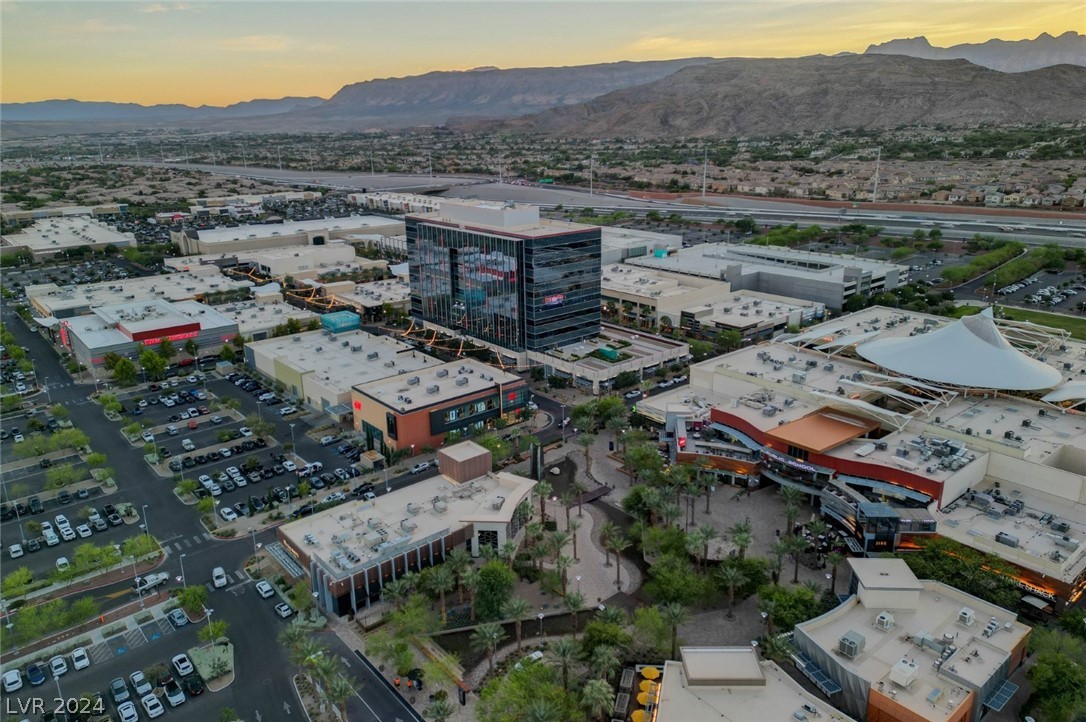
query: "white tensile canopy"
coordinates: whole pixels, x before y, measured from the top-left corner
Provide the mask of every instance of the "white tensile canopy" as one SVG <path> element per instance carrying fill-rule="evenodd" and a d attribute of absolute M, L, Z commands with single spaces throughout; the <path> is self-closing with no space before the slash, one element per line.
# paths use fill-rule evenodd
<path fill-rule="evenodd" d="M 994 320 L 991 309 L 987 308 L 979 314 L 965 317 L 936 331 L 915 336 L 877 339 L 857 346 L 856 351 L 861 357 L 881 367 L 906 376 L 956 386 L 1008 390 L 1033 390 L 1053 388 L 1062 382 L 1062 376 L 1058 370 L 1014 348 L 1001 334 Z"/>

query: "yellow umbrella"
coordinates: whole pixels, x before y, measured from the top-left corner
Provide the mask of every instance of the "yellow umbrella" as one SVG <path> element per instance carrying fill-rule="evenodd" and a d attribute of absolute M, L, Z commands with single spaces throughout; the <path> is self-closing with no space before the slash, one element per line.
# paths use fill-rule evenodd
<path fill-rule="evenodd" d="M 660 672 L 658 668 L 649 666 L 645 668 L 641 671 L 641 675 L 646 679 L 651 680 L 655 680 L 660 676 Z"/>
<path fill-rule="evenodd" d="M 631 717 L 632 722 L 644 722 L 645 718 L 645 711 L 640 709 L 639 709 L 632 712 Z"/>
<path fill-rule="evenodd" d="M 639 686 L 642 692 L 648 692 L 651 688 L 654 683 L 648 680 L 643 680 Z"/>
<path fill-rule="evenodd" d="M 647 706 L 648 702 L 648 692 L 642 692 L 637 695 L 637 701 L 642 707 Z"/>

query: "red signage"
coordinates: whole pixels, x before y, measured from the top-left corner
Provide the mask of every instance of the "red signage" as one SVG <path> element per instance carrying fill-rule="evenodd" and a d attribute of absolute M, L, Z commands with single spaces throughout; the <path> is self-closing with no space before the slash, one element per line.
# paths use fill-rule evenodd
<path fill-rule="evenodd" d="M 60 325 L 60 338 L 63 345 L 68 348 L 72 348 L 71 347 L 69 336 L 69 321 L 62 321 Z"/>
<path fill-rule="evenodd" d="M 362 402 L 359 400 L 355 400 L 353 403 L 353 407 L 355 411 L 361 411 L 362 409 Z"/>
<path fill-rule="evenodd" d="M 195 338 L 199 335 L 199 331 L 192 331 L 183 333 L 175 334 L 163 337 L 144 339 L 140 342 L 148 346 L 160 344 L 163 340 L 168 340 L 172 342 L 186 340 L 191 338 Z"/>

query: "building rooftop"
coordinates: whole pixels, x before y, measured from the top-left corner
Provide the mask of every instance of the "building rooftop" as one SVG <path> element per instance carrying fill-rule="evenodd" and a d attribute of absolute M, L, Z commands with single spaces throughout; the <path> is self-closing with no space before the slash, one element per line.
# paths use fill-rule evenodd
<path fill-rule="evenodd" d="M 87 245 L 103 245 L 111 243 L 120 246 L 134 245 L 134 237 L 130 234 L 121 233 L 91 218 L 90 217 L 56 217 L 39 220 L 21 232 L 3 236 L 3 240 L 6 245 L 24 245 L 38 253 L 54 250 L 60 253 L 66 249 Z"/>
<path fill-rule="evenodd" d="M 850 566 L 855 577 L 866 589 L 879 590 L 906 591 L 923 591 L 923 586 L 904 560 L 896 558 L 858 558 L 850 560 Z"/>
<path fill-rule="evenodd" d="M 196 231 L 200 242 L 209 244 L 279 236 L 288 236 L 300 233 L 307 233 L 321 231 L 357 232 L 370 228 L 379 228 L 397 224 L 397 221 L 382 217 L 369 215 L 348 217 L 290 221 L 279 224 L 267 224 L 241 225 L 237 227 L 222 227 Z"/>
<path fill-rule="evenodd" d="M 397 278 L 386 280 L 357 284 L 353 293 L 333 292 L 333 297 L 340 302 L 360 308 L 377 308 L 386 303 L 395 305 L 405 303 L 410 298 L 410 284 L 405 280 Z"/>
<path fill-rule="evenodd" d="M 667 273 L 649 268 L 643 268 L 626 264 L 610 264 L 602 268 L 601 288 L 603 295 L 618 294 L 631 297 L 642 297 L 648 299 L 665 299 L 679 296 L 700 290 L 706 286 L 707 282 L 677 274 Z M 722 282 L 708 282 L 714 285 L 720 294 L 728 293 L 730 286 Z"/>
<path fill-rule="evenodd" d="M 610 324 L 604 323 L 599 336 L 545 352 L 545 356 L 552 356 L 568 361 L 574 361 L 576 374 L 606 371 L 636 370 L 656 365 L 673 356 L 676 350 L 686 353 L 687 345 L 663 337 Z M 606 346 L 620 352 L 620 361 L 613 362 L 589 356 L 594 352 Z M 622 355 L 628 355 L 629 359 L 621 359 Z"/>
<path fill-rule="evenodd" d="M 206 266 L 186 272 L 134 278 L 114 282 L 106 281 L 90 284 L 63 286 L 51 283 L 28 286 L 26 292 L 27 298 L 44 312 L 52 315 L 71 309 L 87 309 L 124 301 L 139 301 L 157 299 L 172 301 L 189 300 L 209 292 L 234 290 L 253 286 L 253 282 L 236 280 L 225 277 L 214 266 Z"/>
<path fill-rule="evenodd" d="M 743 329 L 768 323 L 784 323 L 789 316 L 798 312 L 804 314 L 803 321 L 809 321 L 824 313 L 825 307 L 822 303 L 764 293 L 749 290 L 727 291 L 727 284 L 721 283 L 725 288 L 719 298 L 694 306 L 683 308 L 682 312 L 690 314 L 703 326 L 721 326 L 736 329 Z"/>
<path fill-rule="evenodd" d="M 505 472 L 491 473 L 460 485 L 443 476 L 432 477 L 391 492 L 373 501 L 351 501 L 283 526 L 280 531 L 294 547 L 307 550 L 338 578 L 345 577 L 403 552 L 407 546 L 417 546 L 441 538 L 470 523 L 510 521 L 517 506 L 526 500 L 535 484 L 532 480 Z"/>
<path fill-rule="evenodd" d="M 170 258 L 164 261 L 165 265 L 178 270 L 187 270 L 192 267 L 212 263 L 233 265 L 238 264 L 267 265 L 288 261 L 299 269 L 319 268 L 323 266 L 332 266 L 350 262 L 356 256 L 353 247 L 349 244 L 334 239 L 322 245 L 288 246 L 265 249 L 243 250 L 223 253 L 203 254 Z"/>
<path fill-rule="evenodd" d="M 311 319 L 319 318 L 319 315 L 311 311 L 282 302 L 264 303 L 258 303 L 254 301 L 247 301 L 216 306 L 217 311 L 237 324 L 239 333 L 247 337 L 252 336 L 254 332 L 266 331 L 293 318 L 304 324 Z"/>
<path fill-rule="evenodd" d="M 855 267 L 874 274 L 883 274 L 889 271 L 904 273 L 908 270 L 905 266 L 872 259 L 796 250 L 780 247 L 743 244 L 707 243 L 681 249 L 662 258 L 650 256 L 628 259 L 627 263 L 639 266 L 649 267 L 730 281 L 734 284 L 737 279 L 726 278 L 726 271 L 732 264 L 742 264 L 743 275 L 768 271 L 793 275 L 797 277 L 843 279 L 845 267 Z"/>
<path fill-rule="evenodd" d="M 623 249 L 643 247 L 649 252 L 656 248 L 680 248 L 682 243 L 682 235 L 676 234 L 662 233 L 632 228 L 601 226 L 601 240 L 604 247 L 609 247 Z"/>
<path fill-rule="evenodd" d="M 521 377 L 469 358 L 442 364 L 437 363 L 424 369 L 417 369 L 411 372 L 382 378 L 368 383 L 359 383 L 354 386 L 356 391 L 387 406 L 405 413 L 506 384 L 522 381 Z"/>
<path fill-rule="evenodd" d="M 939 511 L 933 510 L 940 535 L 999 556 L 1040 574 L 1072 584 L 1086 568 L 1086 506 L 1024 485 L 1003 480 L 997 483 L 988 478 L 972 487 L 971 492 Z M 1050 600 L 1047 590 L 1038 588 L 1033 591 Z M 1021 503 L 1021 511 L 1010 510 L 1011 505 Z"/>
<path fill-rule="evenodd" d="M 854 722 L 851 718 L 810 694 L 771 660 L 759 662 L 752 648 L 708 648 L 682 647 L 681 651 L 682 661 L 666 661 L 661 679 L 656 718 L 660 722 L 759 722 L 773 720 L 789 720 L 806 706 L 819 711 L 820 717 L 828 722 Z M 706 684 L 700 673 L 705 667 L 709 677 L 733 676 L 737 683 Z"/>
<path fill-rule="evenodd" d="M 69 332 L 77 335 L 82 343 L 91 349 L 132 342 L 135 334 L 146 338 L 155 332 L 198 322 L 202 329 L 219 328 L 231 328 L 234 322 L 213 308 L 194 301 L 183 301 L 172 303 L 160 300 L 149 300 L 96 307 L 92 314 L 70 318 L 66 321 Z"/>
<path fill-rule="evenodd" d="M 950 718 L 967 693 L 966 684 L 979 688 L 1002 670 L 1012 652 L 1029 633 L 1031 628 L 1016 621 L 1015 614 L 938 582 L 921 581 L 916 608 L 868 608 L 857 595 L 824 615 L 797 625 L 797 633 L 802 632 L 822 649 L 833 654 L 834 662 L 896 700 L 923 719 L 941 722 Z M 846 635 L 863 647 L 854 658 L 838 652 Z M 995 622 L 994 631 L 989 632 L 991 620 Z M 985 700 L 976 700 L 978 706 Z"/>
<path fill-rule="evenodd" d="M 425 368 L 439 365 L 439 361 L 389 336 L 375 336 L 359 330 L 335 334 L 321 330 L 251 342 L 246 345 L 256 353 L 271 357 L 300 374 L 313 373 L 326 386 L 342 393 L 348 392 L 352 386 L 393 376 L 417 373 Z"/>
<path fill-rule="evenodd" d="M 539 206 L 521 203 L 460 199 L 453 200 L 445 199 L 441 204 L 439 212 L 413 213 L 409 216 L 428 223 L 462 228 L 517 238 L 529 238 L 544 237 L 578 231 L 584 231 L 600 227 L 539 218 Z"/>

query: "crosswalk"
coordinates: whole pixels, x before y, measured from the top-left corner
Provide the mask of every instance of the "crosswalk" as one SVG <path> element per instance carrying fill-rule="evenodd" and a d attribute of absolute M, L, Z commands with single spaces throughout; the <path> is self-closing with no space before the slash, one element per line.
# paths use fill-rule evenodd
<path fill-rule="evenodd" d="M 214 538 L 208 532 L 190 536 L 176 537 L 162 542 L 163 546 L 179 553 L 184 553 L 199 545 L 212 541 Z"/>
<path fill-rule="evenodd" d="M 121 656 L 129 651 L 140 647 L 173 633 L 175 629 L 165 618 L 151 620 L 136 628 L 106 639 L 88 649 L 89 656 L 94 664 L 103 663 L 116 656 Z"/>

